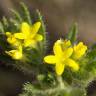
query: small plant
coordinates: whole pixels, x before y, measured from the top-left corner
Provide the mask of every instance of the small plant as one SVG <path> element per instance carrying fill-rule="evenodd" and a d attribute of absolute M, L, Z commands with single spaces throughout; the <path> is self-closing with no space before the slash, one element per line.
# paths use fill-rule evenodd
<path fill-rule="evenodd" d="M 5 17 L 1 20 L 0 25 L 0 44 L 2 52 L 0 55 L 0 61 L 5 62 L 6 66 L 7 65 L 13 66 L 19 70 L 24 72 L 24 73 L 28 74 L 34 78 L 32 82 L 28 82 L 24 84 L 22 92 L 19 96 L 87 96 L 87 88 L 90 82 L 91 82 L 95 79 L 96 75 L 96 46 L 95 44 L 90 47 L 90 48 L 82 42 L 77 40 L 78 31 L 78 27 L 76 23 L 72 25 L 72 29 L 68 32 L 67 36 L 64 36 L 67 38 L 61 38 L 54 43 L 53 48 L 53 53 L 49 54 L 47 54 L 48 42 L 50 43 L 47 38 L 46 29 L 45 22 L 44 24 L 43 18 L 39 11 L 34 12 L 32 16 L 31 16 L 29 11 L 27 7 L 24 3 L 20 3 L 21 5 L 21 12 L 19 12 L 15 10 L 10 10 L 13 12 L 14 16 L 8 19 Z"/>

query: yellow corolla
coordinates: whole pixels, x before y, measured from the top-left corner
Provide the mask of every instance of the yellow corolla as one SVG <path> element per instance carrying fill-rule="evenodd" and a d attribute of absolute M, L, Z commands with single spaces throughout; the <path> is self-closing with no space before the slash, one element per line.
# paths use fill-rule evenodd
<path fill-rule="evenodd" d="M 14 46 L 18 46 L 20 43 L 15 37 L 14 35 L 9 32 L 6 32 L 7 40 L 8 43 Z"/>
<path fill-rule="evenodd" d="M 41 25 L 41 22 L 37 22 L 31 26 L 26 22 L 23 22 L 21 25 L 21 32 L 20 33 L 16 33 L 15 32 L 14 37 L 18 39 L 24 40 L 24 46 L 26 47 L 31 46 L 35 46 L 35 45 L 37 42 L 42 40 L 43 38 L 43 36 L 39 34 L 37 34 L 38 31 Z"/>
<path fill-rule="evenodd" d="M 18 46 L 20 47 L 16 50 L 6 51 L 4 52 L 6 53 L 14 59 L 18 60 L 22 59 L 22 55 L 23 57 L 22 52 L 22 46 Z"/>
<path fill-rule="evenodd" d="M 84 42 L 80 42 L 80 43 L 74 46 L 73 48 L 74 52 L 73 53 L 73 57 L 74 59 L 78 59 L 82 57 L 86 52 L 87 48 L 87 46 L 82 43 Z"/>
<path fill-rule="evenodd" d="M 57 40 L 54 45 L 53 48 L 54 55 L 51 55 L 45 56 L 44 61 L 47 63 L 51 64 L 55 64 L 55 68 L 57 75 L 62 75 L 62 74 L 64 70 L 65 66 L 67 66 L 71 67 L 74 71 L 78 71 L 79 69 L 79 65 L 72 59 L 71 58 L 71 57 L 73 53 L 73 48 L 71 46 L 71 42 L 68 40 L 69 41 L 65 40 L 66 41 L 61 40 Z"/>

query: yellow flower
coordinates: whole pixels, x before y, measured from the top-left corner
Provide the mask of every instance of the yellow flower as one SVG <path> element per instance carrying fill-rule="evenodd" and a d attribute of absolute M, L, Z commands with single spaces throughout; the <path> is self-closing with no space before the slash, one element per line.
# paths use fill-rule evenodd
<path fill-rule="evenodd" d="M 79 44 L 74 46 L 73 49 L 74 49 L 73 56 L 74 59 L 78 59 L 82 57 L 85 53 L 87 49 L 87 46 L 82 43 L 84 42 L 80 42 Z"/>
<path fill-rule="evenodd" d="M 23 57 L 22 52 L 22 46 L 18 46 L 20 47 L 16 50 L 6 51 L 4 52 L 6 53 L 14 59 L 18 60 L 22 59 L 22 55 Z"/>
<path fill-rule="evenodd" d="M 25 22 L 24 21 L 21 25 L 21 32 L 20 33 L 16 33 L 14 34 L 15 38 L 19 39 L 24 40 L 24 46 L 26 47 L 31 46 L 35 46 L 37 42 L 42 40 L 43 39 L 42 35 L 38 34 L 37 33 L 41 25 L 41 22 L 37 22 L 31 26 L 27 23 Z"/>
<path fill-rule="evenodd" d="M 57 40 L 54 45 L 53 48 L 54 55 L 51 55 L 45 56 L 44 61 L 47 63 L 51 64 L 55 64 L 55 70 L 57 74 L 58 75 L 62 75 L 62 74 L 64 70 L 65 66 L 67 66 L 71 67 L 74 71 L 78 71 L 79 70 L 79 66 L 72 58 L 71 60 L 71 56 L 73 52 L 73 48 L 71 46 L 71 42 L 66 40 L 65 41 L 59 40 Z"/>
<path fill-rule="evenodd" d="M 20 43 L 14 36 L 14 35 L 9 32 L 6 32 L 7 40 L 8 43 L 14 46 L 18 46 Z"/>

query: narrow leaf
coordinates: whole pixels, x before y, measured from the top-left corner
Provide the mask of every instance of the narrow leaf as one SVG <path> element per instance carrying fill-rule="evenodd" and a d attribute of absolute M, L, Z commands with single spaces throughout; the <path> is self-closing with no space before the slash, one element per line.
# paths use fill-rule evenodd
<path fill-rule="evenodd" d="M 74 23 L 72 27 L 71 28 L 71 29 L 68 33 L 68 34 L 67 38 L 73 43 L 76 41 L 77 37 L 78 30 L 77 23 Z"/>
<path fill-rule="evenodd" d="M 8 21 L 6 17 L 4 15 L 2 21 L 2 22 L 4 26 L 4 27 L 8 27 Z"/>
<path fill-rule="evenodd" d="M 16 20 L 20 22 L 22 22 L 22 19 L 19 13 L 20 12 L 15 11 L 17 10 L 10 9 L 12 13 L 13 13 Z"/>
<path fill-rule="evenodd" d="M 3 34 L 4 32 L 4 27 L 1 21 L 0 24 L 0 34 Z"/>
<path fill-rule="evenodd" d="M 40 32 L 41 35 L 43 35 L 43 42 L 40 43 L 42 43 L 41 46 L 41 51 L 43 55 L 46 53 L 47 47 L 47 42 L 46 31 L 46 27 L 44 23 L 43 18 L 40 12 L 39 11 L 39 10 L 36 11 L 37 15 L 37 21 L 38 19 L 41 23 Z"/>
<path fill-rule="evenodd" d="M 25 16 L 25 21 L 26 19 L 28 23 L 31 24 L 32 24 L 31 20 L 32 22 L 29 10 L 26 5 L 22 2 L 20 3 L 23 11 L 23 15 Z"/>

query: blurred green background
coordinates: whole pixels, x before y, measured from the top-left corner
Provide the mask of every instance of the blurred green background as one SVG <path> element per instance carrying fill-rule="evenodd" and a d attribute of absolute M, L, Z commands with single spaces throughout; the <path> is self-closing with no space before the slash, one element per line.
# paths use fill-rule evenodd
<path fill-rule="evenodd" d="M 79 27 L 79 34 L 78 36 L 79 40 L 83 41 L 90 46 L 91 45 L 96 41 L 96 4 L 96 0 L 0 0 L 0 18 L 2 19 L 3 15 L 4 16 L 10 17 L 12 15 L 9 9 L 12 8 L 14 8 L 18 10 L 20 9 L 20 7 L 19 3 L 23 1 L 29 8 L 31 13 L 33 11 L 31 10 L 39 9 L 44 17 L 44 18 L 46 25 L 47 30 L 51 44 L 53 44 L 53 42 L 61 37 L 65 37 L 64 36 L 68 31 L 71 25 L 75 22 L 77 22 Z M 26 75 L 21 72 L 17 72 L 19 71 L 10 67 L 7 68 L 4 64 L 0 63 L 0 96 L 15 96 L 19 93 L 21 92 L 22 84 L 27 81 L 31 81 L 32 78 L 31 77 Z M 96 96 L 95 92 L 96 90 L 96 81 L 92 82 L 88 88 L 89 88 L 88 91 L 89 96 Z"/>

